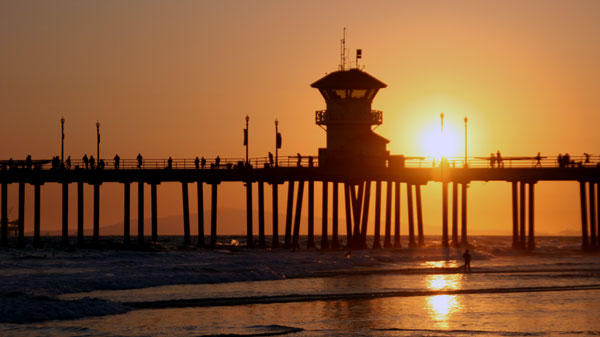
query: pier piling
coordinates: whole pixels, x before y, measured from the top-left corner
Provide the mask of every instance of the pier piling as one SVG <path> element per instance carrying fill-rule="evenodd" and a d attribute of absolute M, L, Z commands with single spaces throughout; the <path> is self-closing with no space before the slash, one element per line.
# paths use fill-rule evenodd
<path fill-rule="evenodd" d="M 258 181 L 258 210 L 259 232 L 259 247 L 263 248 L 266 246 L 265 237 L 265 225 L 264 202 L 264 181 Z"/>
<path fill-rule="evenodd" d="M 339 240 L 339 232 L 338 234 L 339 226 L 339 205 L 338 201 L 339 197 L 339 193 L 338 182 L 333 182 L 332 199 L 332 239 L 331 246 L 333 249 L 337 249 L 340 247 Z"/>
<path fill-rule="evenodd" d="M 252 203 L 252 182 L 247 180 L 246 185 L 246 219 L 247 217 L 246 226 L 246 237 L 247 247 L 254 247 L 253 238 L 253 226 Z"/>
<path fill-rule="evenodd" d="M 525 184 L 522 180 L 519 183 L 519 195 L 520 193 L 519 200 L 520 208 L 519 212 L 520 220 L 520 242 L 519 246 L 522 250 L 526 248 L 525 218 L 526 212 L 525 207 L 526 195 Z"/>
<path fill-rule="evenodd" d="M 293 180 L 289 180 L 288 183 L 287 204 L 286 215 L 285 229 L 284 244 L 285 248 L 291 248 L 291 239 L 292 223 L 293 209 L 294 187 L 295 183 Z"/>
<path fill-rule="evenodd" d="M 211 234 L 210 243 L 213 248 L 216 245 L 217 241 L 217 194 L 218 184 L 216 183 L 212 183 L 211 190 Z"/>
<path fill-rule="evenodd" d="M 307 204 L 308 212 L 308 231 L 307 244 L 307 248 L 315 248 L 314 237 L 314 180 L 308 180 L 308 206 Z"/>
<path fill-rule="evenodd" d="M 321 249 L 329 249 L 328 236 L 328 182 L 324 180 L 322 183 L 322 218 L 321 241 Z"/>
<path fill-rule="evenodd" d="M 392 182 L 388 180 L 386 183 L 386 197 L 385 201 L 386 203 L 385 226 L 384 248 L 392 248 L 391 239 L 391 221 L 392 199 L 391 201 L 392 193 Z"/>
<path fill-rule="evenodd" d="M 18 205 L 18 247 L 25 247 L 24 236 L 24 227 L 25 205 L 25 184 L 22 180 L 18 185 L 19 186 Z"/>
<path fill-rule="evenodd" d="M 152 182 L 151 187 L 151 237 L 153 242 L 158 242 L 158 234 L 157 211 L 157 184 Z M 189 207 L 185 207 L 187 208 L 188 217 L 187 215 L 188 221 L 188 235 L 189 233 Z M 187 182 L 186 185 L 185 194 L 187 200 Z M 187 209 L 184 209 L 184 218 L 186 218 L 185 214 Z M 184 207 L 189 203 L 184 202 Z"/>
<path fill-rule="evenodd" d="M 424 230 L 423 219 L 422 204 L 421 189 L 421 185 L 417 184 L 416 186 L 415 184 L 416 198 L 416 206 L 417 218 L 418 240 L 418 245 L 421 247 L 425 245 L 424 238 Z"/>
<path fill-rule="evenodd" d="M 585 186 L 586 182 L 584 181 L 579 181 L 580 189 L 580 195 L 581 217 L 582 241 L 582 249 L 588 249 L 589 245 L 588 244 L 588 232 L 587 228 L 588 224 L 587 215 L 587 209 L 586 190 Z"/>
<path fill-rule="evenodd" d="M 514 249 L 519 248 L 519 223 L 518 218 L 519 220 L 518 203 L 518 192 L 517 194 L 518 186 L 518 181 L 512 181 L 511 183 L 512 189 L 511 187 L 512 193 L 512 211 L 513 233 L 512 248 Z"/>
<path fill-rule="evenodd" d="M 395 194 L 394 201 L 395 205 L 394 222 L 394 248 L 401 248 L 400 233 L 401 199 L 401 185 L 399 181 L 395 181 Z"/>
<path fill-rule="evenodd" d="M 100 186 L 97 182 L 93 186 L 93 202 L 94 206 L 93 213 L 93 241 L 96 245 L 99 241 L 99 232 L 100 202 Z"/>
<path fill-rule="evenodd" d="M 129 245 L 131 236 L 130 231 L 130 221 L 131 217 L 130 212 L 131 212 L 130 191 L 130 182 L 123 182 L 124 192 L 124 218 L 123 239 L 125 245 Z"/>
<path fill-rule="evenodd" d="M 596 201 L 595 188 L 596 182 L 589 182 L 589 205 L 590 211 L 589 209 L 590 216 L 589 214 L 590 222 L 590 247 L 594 248 L 597 246 L 596 227 L 597 222 L 596 221 Z"/>
<path fill-rule="evenodd" d="M 205 234 L 204 231 L 204 217 L 203 186 L 203 182 L 198 180 L 197 183 L 197 200 L 198 228 L 198 232 L 197 245 L 200 247 L 204 247 L 205 242 L 204 239 Z"/>
<path fill-rule="evenodd" d="M 68 183 L 64 182 L 62 184 L 62 244 L 67 246 L 68 242 Z"/>
<path fill-rule="evenodd" d="M 8 219 L 7 198 L 8 194 L 7 191 L 7 187 L 8 187 L 6 182 L 2 182 L 1 189 L 1 212 L 0 219 L 1 223 L 0 234 L 0 242 L 2 246 L 6 247 L 8 244 Z"/>
<path fill-rule="evenodd" d="M 272 185 L 272 248 L 278 248 L 279 244 L 278 227 L 279 214 L 278 213 L 278 184 L 274 182 Z"/>
<path fill-rule="evenodd" d="M 452 226 L 451 239 L 451 243 L 453 247 L 459 247 L 458 236 L 458 186 L 457 182 L 453 182 L 452 185 Z"/>
<path fill-rule="evenodd" d="M 84 187 L 83 182 L 79 181 L 77 184 L 77 240 L 77 244 L 82 247 L 84 243 Z"/>
<path fill-rule="evenodd" d="M 408 185 L 407 183 L 407 207 L 408 211 L 409 241 L 409 247 L 413 248 L 417 246 L 415 239 L 414 224 L 414 220 L 413 199 L 413 195 L 412 191 L 413 189 L 413 185 L 409 183 Z"/>
<path fill-rule="evenodd" d="M 181 182 L 182 190 L 182 199 L 183 213 L 184 241 L 184 245 L 188 245 L 191 244 L 190 229 L 189 206 L 189 205 L 188 182 Z"/>
<path fill-rule="evenodd" d="M 534 213 L 535 215 L 534 206 L 535 199 L 534 196 L 534 189 L 535 183 L 530 181 L 529 186 L 529 196 L 528 203 L 529 207 L 528 211 L 529 219 L 529 228 L 528 243 L 527 247 L 530 251 L 535 248 L 535 242 L 534 219 Z"/>
<path fill-rule="evenodd" d="M 138 244 L 142 245 L 144 242 L 144 182 L 140 180 L 138 183 L 138 239 Z"/>
<path fill-rule="evenodd" d="M 442 247 L 449 247 L 448 240 L 448 182 L 444 181 L 442 183 Z"/>
<path fill-rule="evenodd" d="M 293 245 L 292 243 L 293 248 L 299 248 L 299 235 L 301 219 L 301 214 L 303 198 L 304 184 L 304 180 L 300 180 L 298 183 L 298 187 L 296 205 L 294 221 L 293 236 Z"/>
<path fill-rule="evenodd" d="M 368 223 L 369 215 L 370 201 L 371 181 L 367 180 L 364 184 L 363 208 L 362 213 L 361 219 L 360 240 L 358 246 L 360 248 L 366 248 L 366 242 Z"/>
<path fill-rule="evenodd" d="M 467 184 L 468 183 L 464 182 L 461 187 L 461 245 L 463 246 L 467 246 L 468 244 L 467 217 Z"/>
<path fill-rule="evenodd" d="M 375 205 L 375 215 L 374 234 L 373 249 L 381 249 L 380 238 L 381 216 L 381 193 L 382 185 L 381 180 L 376 180 Z"/>
<path fill-rule="evenodd" d="M 350 192 L 351 185 L 347 183 L 343 183 L 344 189 L 345 212 L 346 220 L 346 246 L 349 247 L 351 243 L 352 239 L 352 206 Z"/>
<path fill-rule="evenodd" d="M 37 183 L 34 186 L 34 230 L 33 247 L 39 247 L 41 243 L 40 236 L 40 224 L 41 218 L 40 220 L 41 197 L 41 184 Z"/>

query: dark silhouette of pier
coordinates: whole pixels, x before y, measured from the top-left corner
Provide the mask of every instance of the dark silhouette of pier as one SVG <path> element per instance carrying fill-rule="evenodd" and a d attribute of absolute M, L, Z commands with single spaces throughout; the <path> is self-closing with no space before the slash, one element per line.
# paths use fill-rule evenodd
<path fill-rule="evenodd" d="M 322 203 L 321 248 L 338 248 L 344 246 L 354 249 L 367 248 L 367 234 L 373 233 L 373 248 L 400 247 L 400 221 L 402 185 L 406 194 L 406 211 L 408 215 L 408 247 L 424 246 L 424 235 L 421 187 L 430 182 L 442 182 L 442 246 L 468 246 L 467 207 L 468 184 L 474 181 L 504 181 L 512 185 L 512 210 L 513 248 L 535 249 L 535 184 L 540 181 L 576 181 L 580 184 L 582 248 L 586 249 L 600 246 L 600 200 L 598 184 L 600 180 L 599 158 L 586 154 L 582 157 L 559 156 L 555 159 L 541 155 L 518 157 L 501 156 L 500 151 L 487 157 L 442 158 L 439 162 L 390 154 L 386 147 L 389 141 L 375 133 L 372 127 L 383 123 L 383 112 L 371 109 L 372 99 L 385 84 L 360 69 L 345 69 L 343 61 L 340 70 L 329 74 L 312 84 L 324 97 L 327 108 L 315 112 L 315 123 L 326 130 L 327 146 L 319 149 L 317 156 L 301 155 L 282 157 L 277 152 L 283 140 L 277 130 L 275 157 L 251 158 L 241 158 L 146 159 L 140 154 L 134 159 L 124 159 L 117 155 L 112 159 L 100 158 L 98 125 L 98 147 L 95 161 L 86 156 L 80 160 L 64 159 L 64 153 L 49 160 L 0 160 L 1 206 L 1 222 L 0 245 L 8 245 L 7 184 L 19 184 L 18 200 L 17 245 L 24 246 L 25 184 L 34 185 L 34 245 L 40 245 L 40 191 L 43 184 L 56 183 L 62 185 L 62 240 L 65 245 L 69 243 L 68 195 L 72 184 L 77 185 L 77 244 L 84 244 L 83 218 L 84 208 L 83 184 L 93 185 L 93 243 L 98 243 L 100 236 L 100 188 L 107 183 L 123 184 L 123 240 L 126 245 L 131 243 L 131 185 L 137 186 L 138 200 L 138 222 L 137 241 L 142 245 L 147 238 L 144 229 L 144 184 L 151 186 L 151 241 L 158 241 L 157 204 L 157 185 L 165 183 L 180 183 L 182 188 L 183 232 L 185 245 L 191 245 L 189 205 L 189 184 L 196 184 L 198 199 L 198 235 L 194 242 L 200 246 L 213 246 L 217 243 L 218 229 L 217 221 L 219 184 L 223 182 L 241 182 L 245 184 L 247 218 L 246 229 L 247 245 L 266 247 L 264 203 L 265 185 L 271 185 L 273 206 L 271 247 L 279 246 L 278 197 L 280 185 L 287 185 L 286 215 L 283 230 L 285 247 L 298 249 L 302 209 L 306 207 L 308 215 L 308 248 L 316 247 L 314 214 L 315 184 L 321 183 Z M 203 188 L 210 188 L 210 236 L 205 243 Z M 258 187 L 258 241 L 254 236 L 252 188 Z M 339 198 L 343 198 L 347 234 L 345 240 L 339 236 Z M 371 187 L 375 184 L 374 222 L 370 224 Z M 248 116 L 243 145 L 248 146 Z M 382 216 L 382 194 L 385 185 L 385 211 Z M 449 207 L 449 187 L 451 187 L 451 211 Z M 331 221 L 329 225 L 329 207 L 331 202 Z M 306 206 L 304 198 L 307 189 Z"/>

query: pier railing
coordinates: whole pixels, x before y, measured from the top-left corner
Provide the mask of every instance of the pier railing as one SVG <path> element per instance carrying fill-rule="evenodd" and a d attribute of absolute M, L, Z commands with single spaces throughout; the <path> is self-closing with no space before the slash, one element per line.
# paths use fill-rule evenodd
<path fill-rule="evenodd" d="M 0 160 L 0 169 L 14 168 L 47 169 L 103 169 L 108 170 L 163 169 L 174 169 L 225 170 L 251 167 L 256 168 L 285 167 L 319 167 L 318 156 L 297 155 L 295 156 L 281 156 L 276 160 L 267 156 L 250 158 L 246 164 L 245 158 L 234 157 L 230 158 L 172 158 L 171 160 L 163 158 L 143 158 L 141 162 L 136 159 L 125 158 L 118 161 L 111 159 L 104 159 L 85 162 L 81 159 L 70 160 L 61 165 L 60 161 L 44 160 Z M 443 159 L 428 157 L 406 157 L 403 166 L 407 168 L 438 168 L 442 167 L 461 168 L 494 168 L 498 169 L 509 168 L 543 168 L 600 167 L 600 155 L 594 156 L 574 156 L 569 158 L 568 162 L 559 162 L 557 157 L 508 157 L 500 160 L 481 157 L 468 157 L 466 161 L 464 157 L 448 157 Z"/>

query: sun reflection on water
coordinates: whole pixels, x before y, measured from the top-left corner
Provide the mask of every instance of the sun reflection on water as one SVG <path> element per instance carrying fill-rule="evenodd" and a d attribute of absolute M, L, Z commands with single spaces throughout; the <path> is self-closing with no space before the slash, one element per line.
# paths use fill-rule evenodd
<path fill-rule="evenodd" d="M 425 298 L 425 306 L 431 318 L 439 328 L 448 328 L 449 320 L 452 314 L 462 310 L 462 305 L 459 299 L 456 295 L 433 295 Z M 461 276 L 457 274 L 452 274 L 450 275 L 429 275 L 425 281 L 427 289 L 432 290 L 455 290 L 461 288 Z"/>

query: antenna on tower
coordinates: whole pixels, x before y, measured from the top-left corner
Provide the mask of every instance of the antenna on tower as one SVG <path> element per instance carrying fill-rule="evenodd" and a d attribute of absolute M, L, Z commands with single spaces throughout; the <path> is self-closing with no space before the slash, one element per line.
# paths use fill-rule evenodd
<path fill-rule="evenodd" d="M 346 27 L 344 27 L 343 30 L 343 36 L 341 40 L 341 44 L 340 49 L 341 47 L 340 54 L 340 64 L 339 66 L 340 70 L 344 71 L 345 70 L 346 62 Z"/>

